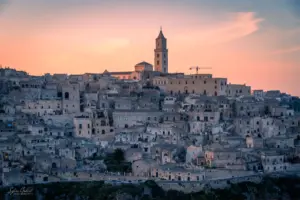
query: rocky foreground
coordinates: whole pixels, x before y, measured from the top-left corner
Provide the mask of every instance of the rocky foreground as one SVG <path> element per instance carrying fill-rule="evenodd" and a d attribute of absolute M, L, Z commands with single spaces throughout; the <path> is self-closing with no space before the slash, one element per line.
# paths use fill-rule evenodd
<path fill-rule="evenodd" d="M 171 190 L 169 191 L 165 191 L 154 182 L 150 181 L 136 185 L 131 184 L 115 185 L 106 184 L 103 182 L 92 182 L 70 183 L 61 183 L 26 186 L 27 187 L 2 188 L 0 191 L 0 199 L 19 199 L 30 200 L 34 199 L 49 200 L 61 199 L 68 200 L 148 200 L 163 200 L 167 199 L 172 200 L 217 200 L 245 200 L 269 200 L 274 199 L 295 200 L 300 199 L 300 178 L 265 178 L 262 182 L 258 184 L 247 182 L 236 184 L 232 184 L 229 188 L 214 190 L 208 188 L 207 190 L 196 193 L 185 194 L 181 192 Z"/>

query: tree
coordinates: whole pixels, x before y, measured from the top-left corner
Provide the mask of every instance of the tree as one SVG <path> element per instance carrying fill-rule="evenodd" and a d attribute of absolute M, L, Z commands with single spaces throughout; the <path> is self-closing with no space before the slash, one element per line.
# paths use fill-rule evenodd
<path fill-rule="evenodd" d="M 22 171 L 27 172 L 28 171 L 32 171 L 32 164 L 28 163 L 27 164 L 26 163 L 22 169 Z"/>
<path fill-rule="evenodd" d="M 267 115 L 271 114 L 270 113 L 270 111 L 269 106 L 265 106 L 264 114 Z"/>
<path fill-rule="evenodd" d="M 124 153 L 122 149 L 116 149 L 113 153 L 109 154 L 107 154 L 104 160 L 105 165 L 107 166 L 107 170 L 113 172 L 128 172 L 126 173 L 132 172 L 131 165 L 131 163 L 130 162 L 126 162 L 125 159 Z"/>
<path fill-rule="evenodd" d="M 120 163 L 124 161 L 125 160 L 124 155 L 124 153 L 122 149 L 116 149 L 113 154 L 114 159 L 118 162 Z"/>
<path fill-rule="evenodd" d="M 184 163 L 186 159 L 186 149 L 182 147 L 183 148 L 179 148 L 174 156 L 175 161 L 180 163 Z"/>

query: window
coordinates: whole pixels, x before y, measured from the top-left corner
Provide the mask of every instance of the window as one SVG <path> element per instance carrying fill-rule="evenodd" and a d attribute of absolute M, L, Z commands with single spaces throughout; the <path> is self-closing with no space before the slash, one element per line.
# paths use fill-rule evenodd
<path fill-rule="evenodd" d="M 157 65 L 159 65 L 159 61 L 157 61 Z"/>
<path fill-rule="evenodd" d="M 159 54 L 157 54 L 157 58 L 159 58 Z"/>
<path fill-rule="evenodd" d="M 79 124 L 79 129 L 82 129 L 82 124 Z"/>
<path fill-rule="evenodd" d="M 67 92 L 65 92 L 65 96 L 64 94 L 65 99 L 69 99 L 69 93 Z"/>

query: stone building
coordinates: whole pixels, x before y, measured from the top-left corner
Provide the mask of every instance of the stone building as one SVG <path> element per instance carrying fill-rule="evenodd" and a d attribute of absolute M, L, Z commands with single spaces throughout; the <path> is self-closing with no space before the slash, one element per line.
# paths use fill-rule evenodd
<path fill-rule="evenodd" d="M 189 75 L 181 77 L 166 76 L 162 77 L 154 77 L 152 81 L 153 85 L 157 86 L 163 90 L 167 93 L 171 95 L 178 94 L 201 94 L 209 96 L 219 96 L 226 95 L 227 85 L 227 79 L 225 78 L 215 78 L 210 74 L 197 74 L 193 75 Z"/>
<path fill-rule="evenodd" d="M 164 73 L 168 73 L 168 53 L 167 44 L 167 40 L 164 36 L 162 30 L 160 30 L 160 32 L 157 38 L 156 39 L 156 47 L 154 51 L 155 55 L 154 60 L 155 71 L 163 72 Z"/>

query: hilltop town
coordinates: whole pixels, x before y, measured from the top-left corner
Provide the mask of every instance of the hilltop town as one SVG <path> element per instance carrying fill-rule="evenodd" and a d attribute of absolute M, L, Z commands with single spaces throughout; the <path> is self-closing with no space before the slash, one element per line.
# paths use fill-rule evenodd
<path fill-rule="evenodd" d="M 6 67 L 0 69 L 0 113 L 1 185 L 5 186 L 51 182 L 104 180 L 111 183 L 122 182 L 133 183 L 153 179 L 166 188 L 174 188 L 173 183 L 199 183 L 199 187 L 203 187 L 202 183 L 208 184 L 214 187 L 221 187 L 229 181 L 260 181 L 265 174 L 285 175 L 298 173 L 300 169 L 300 115 L 299 98 L 277 91 L 251 90 L 251 86 L 240 84 L 229 84 L 227 78 L 217 78 L 210 74 L 201 74 L 195 66 L 195 73 L 191 75 L 180 73 L 169 73 L 167 41 L 161 30 L 155 41 L 154 65 L 144 61 L 135 65 L 133 71 L 125 72 L 110 72 L 108 69 L 100 73 L 88 73 L 76 75 L 60 74 L 46 74 L 42 76 L 32 76 L 25 72 Z"/>

